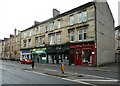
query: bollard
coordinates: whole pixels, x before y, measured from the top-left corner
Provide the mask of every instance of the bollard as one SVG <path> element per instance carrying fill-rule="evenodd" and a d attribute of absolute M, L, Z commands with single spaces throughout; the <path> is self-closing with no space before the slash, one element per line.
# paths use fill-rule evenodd
<path fill-rule="evenodd" d="M 64 73 L 64 68 L 65 70 L 64 64 L 65 63 L 61 62 L 61 70 L 63 75 Z"/>

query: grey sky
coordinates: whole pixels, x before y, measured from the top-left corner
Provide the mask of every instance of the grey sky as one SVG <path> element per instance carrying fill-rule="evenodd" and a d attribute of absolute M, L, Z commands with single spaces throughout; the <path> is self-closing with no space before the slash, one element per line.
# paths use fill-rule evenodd
<path fill-rule="evenodd" d="M 52 9 L 55 8 L 59 10 L 61 14 L 62 13 L 66 11 L 70 10 L 84 4 L 88 2 L 92 1 L 94 0 L 0 0 L 0 39 L 4 39 L 4 37 L 6 37 L 8 38 L 10 34 L 13 34 L 15 28 L 21 31 L 22 30 L 26 29 L 31 26 L 32 26 L 35 20 L 38 21 L 43 21 L 52 17 Z M 107 0 L 113 15 L 115 22 L 115 26 L 119 25 L 118 24 L 118 1 L 120 0 Z"/>

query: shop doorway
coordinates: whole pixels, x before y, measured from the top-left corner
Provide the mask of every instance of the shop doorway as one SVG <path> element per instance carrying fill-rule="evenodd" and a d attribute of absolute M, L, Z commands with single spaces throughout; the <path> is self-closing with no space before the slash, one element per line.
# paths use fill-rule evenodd
<path fill-rule="evenodd" d="M 75 65 L 81 65 L 82 64 L 82 60 L 81 55 L 82 54 L 80 49 L 76 49 L 78 50 L 75 50 L 75 58 L 74 59 Z"/>
<path fill-rule="evenodd" d="M 75 52 L 75 56 L 74 61 L 75 65 L 89 65 L 87 64 L 92 63 L 92 58 L 91 49 L 85 49 L 87 50 L 80 49 L 76 49 Z"/>
<path fill-rule="evenodd" d="M 69 65 L 73 65 L 74 63 L 74 48 L 71 48 L 70 50 L 69 61 Z"/>
<path fill-rule="evenodd" d="M 87 64 L 92 63 L 92 58 L 91 49 L 86 49 L 88 50 L 82 50 L 82 56 L 81 54 L 82 60 L 82 64 L 84 64 L 89 65 Z"/>

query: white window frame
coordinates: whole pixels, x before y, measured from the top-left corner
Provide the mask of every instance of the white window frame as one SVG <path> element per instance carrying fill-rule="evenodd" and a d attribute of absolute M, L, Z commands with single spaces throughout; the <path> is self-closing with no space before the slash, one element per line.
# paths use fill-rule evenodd
<path fill-rule="evenodd" d="M 61 20 L 58 20 L 58 29 L 61 28 Z"/>
<path fill-rule="evenodd" d="M 40 46 L 43 46 L 43 37 L 40 37 Z"/>
<path fill-rule="evenodd" d="M 37 48 L 38 44 L 38 37 L 36 37 L 35 40 L 35 45 Z M 37 42 L 36 40 L 37 38 Z"/>
<path fill-rule="evenodd" d="M 78 13 L 78 23 L 81 23 L 82 21 L 82 12 Z"/>
<path fill-rule="evenodd" d="M 61 35 L 59 33 L 57 36 L 57 44 L 60 44 L 61 42 Z"/>
<path fill-rule="evenodd" d="M 23 47 L 27 47 L 27 41 L 25 40 L 23 40 Z"/>
<path fill-rule="evenodd" d="M 85 41 L 87 39 L 87 30 L 85 29 L 82 30 L 78 30 L 78 41 Z M 83 35 L 82 36 L 82 38 L 83 39 L 79 40 L 79 34 Z M 85 33 L 86 35 L 86 39 L 84 37 Z M 80 32 L 81 31 L 81 34 Z"/>
<path fill-rule="evenodd" d="M 78 41 L 82 41 L 83 38 L 83 33 L 82 33 L 82 30 L 78 30 Z M 82 35 L 82 39 L 81 40 L 79 39 L 79 35 L 81 34 Z M 81 32 L 81 33 L 80 33 Z"/>
<path fill-rule="evenodd" d="M 70 42 L 74 42 L 74 31 L 73 31 L 71 32 L 70 33 Z M 71 40 L 72 38 L 73 35 L 73 40 Z"/>
<path fill-rule="evenodd" d="M 85 22 L 87 21 L 87 11 L 83 11 L 83 12 L 78 13 L 78 23 Z"/>
<path fill-rule="evenodd" d="M 54 22 L 50 22 L 50 31 L 53 30 L 54 30 Z"/>
<path fill-rule="evenodd" d="M 24 32 L 24 38 L 26 38 L 26 32 Z"/>
<path fill-rule="evenodd" d="M 86 22 L 87 20 L 87 12 L 85 10 L 83 13 L 83 22 Z"/>
<path fill-rule="evenodd" d="M 74 23 L 74 15 L 71 15 L 70 18 L 70 25 L 73 25 Z"/>
<path fill-rule="evenodd" d="M 87 30 L 85 28 L 83 31 L 83 41 L 86 40 L 87 38 Z M 86 39 L 84 37 L 85 33 L 86 35 Z"/>
<path fill-rule="evenodd" d="M 55 37 L 56 36 L 52 35 L 50 37 L 50 45 L 55 43 Z"/>

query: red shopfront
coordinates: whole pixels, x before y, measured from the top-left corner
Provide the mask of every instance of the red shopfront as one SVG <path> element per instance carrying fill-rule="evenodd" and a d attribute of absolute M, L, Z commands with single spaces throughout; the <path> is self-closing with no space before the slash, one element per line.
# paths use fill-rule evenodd
<path fill-rule="evenodd" d="M 73 53 L 75 54 L 73 54 L 74 58 L 73 61 L 74 59 L 74 64 L 77 65 L 95 65 L 95 44 L 93 43 L 86 43 L 82 44 L 72 44 L 70 45 L 70 49 L 73 49 Z"/>

